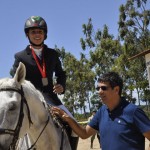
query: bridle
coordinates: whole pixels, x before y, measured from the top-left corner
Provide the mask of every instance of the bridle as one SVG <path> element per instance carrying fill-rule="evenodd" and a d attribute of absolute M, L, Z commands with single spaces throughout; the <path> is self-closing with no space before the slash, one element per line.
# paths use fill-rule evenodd
<path fill-rule="evenodd" d="M 21 99 L 20 110 L 19 115 L 18 122 L 15 129 L 13 130 L 14 129 L 10 129 L 0 128 L 0 135 L 3 134 L 8 134 L 13 135 L 13 139 L 11 144 L 10 145 L 9 150 L 15 150 L 16 146 L 19 136 L 20 131 L 22 124 L 24 116 L 23 107 L 24 104 L 26 104 L 27 109 L 28 113 L 29 127 L 31 123 L 32 125 L 33 123 L 31 119 L 29 107 L 26 99 L 24 96 L 24 94 L 22 86 L 21 85 L 21 89 L 16 88 L 12 87 L 10 87 L 0 88 L 0 92 L 5 91 L 13 91 L 19 93 L 21 95 Z M 36 143 L 46 127 L 49 121 L 49 116 L 44 127 L 40 133 L 37 139 L 31 146 L 28 150 L 29 150 L 34 147 Z"/>
<path fill-rule="evenodd" d="M 51 110 L 53 106 L 51 104 L 47 104 L 48 106 L 48 110 L 49 108 L 51 116 L 53 120 L 53 121 L 57 128 L 60 127 L 62 132 L 61 139 L 61 141 L 60 150 L 63 150 L 63 143 L 64 137 L 64 133 L 66 130 L 64 125 L 61 119 L 57 116 L 52 114 L 51 111 Z"/>
<path fill-rule="evenodd" d="M 29 108 L 26 100 L 24 96 L 23 88 L 21 86 L 21 89 L 10 87 L 6 87 L 4 88 L 0 88 L 0 92 L 5 91 L 13 91 L 19 93 L 21 95 L 21 99 L 20 110 L 19 115 L 18 122 L 15 129 L 13 130 L 14 129 L 10 129 L 0 128 L 0 134 L 8 134 L 13 135 L 13 139 L 11 144 L 10 145 L 9 149 L 11 150 L 15 150 L 16 144 L 18 140 L 20 129 L 22 125 L 23 120 L 24 116 L 23 109 L 24 102 L 26 105 L 28 110 L 28 114 L 29 122 L 32 123 L 31 119 L 30 114 Z"/>

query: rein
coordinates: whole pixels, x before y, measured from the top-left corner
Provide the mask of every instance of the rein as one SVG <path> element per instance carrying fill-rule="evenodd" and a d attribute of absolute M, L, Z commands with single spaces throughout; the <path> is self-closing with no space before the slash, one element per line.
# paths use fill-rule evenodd
<path fill-rule="evenodd" d="M 36 141 L 32 144 L 30 148 L 26 149 L 28 150 L 32 149 L 34 147 L 41 135 L 48 124 L 49 120 L 49 115 L 48 118 L 44 127 L 40 133 Z"/>
<path fill-rule="evenodd" d="M 65 128 L 61 120 L 60 121 L 60 117 L 59 119 L 56 115 L 53 115 L 50 113 L 54 122 L 56 126 L 61 128 L 62 133 L 61 140 L 60 150 L 63 150 L 63 144 L 64 136 Z M 50 104 L 47 104 L 49 108 L 50 112 L 52 107 L 54 107 Z"/>

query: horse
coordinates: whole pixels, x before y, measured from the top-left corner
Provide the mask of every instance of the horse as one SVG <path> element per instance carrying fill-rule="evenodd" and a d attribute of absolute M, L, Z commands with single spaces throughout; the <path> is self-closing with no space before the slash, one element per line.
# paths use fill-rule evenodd
<path fill-rule="evenodd" d="M 41 150 L 71 150 L 71 148 L 68 137 L 66 131 L 60 123 L 56 124 L 57 120 L 57 116 L 52 116 L 49 110 L 48 104 L 46 102 L 41 92 L 35 88 L 33 84 L 29 81 L 25 80 L 26 70 L 24 64 L 20 62 L 15 74 L 13 78 L 4 78 L 0 79 L 0 150 L 28 150 L 32 149 Z M 24 139 L 27 138 L 30 142 L 26 144 L 27 140 Z"/>

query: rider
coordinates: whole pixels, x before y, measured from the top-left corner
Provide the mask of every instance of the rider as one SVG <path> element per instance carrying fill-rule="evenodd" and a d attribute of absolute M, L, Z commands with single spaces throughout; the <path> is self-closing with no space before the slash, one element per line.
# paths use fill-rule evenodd
<path fill-rule="evenodd" d="M 24 28 L 24 31 L 28 39 L 30 44 L 23 50 L 15 54 L 15 60 L 12 69 L 11 68 L 10 73 L 13 77 L 15 73 L 20 61 L 21 62 L 25 64 L 26 70 L 26 80 L 29 80 L 37 89 L 41 91 L 47 102 L 51 104 L 59 107 L 66 111 L 67 113 L 71 115 L 71 114 L 68 110 L 62 103 L 60 99 L 58 98 L 57 94 L 63 94 L 65 91 L 66 79 L 66 75 L 62 68 L 61 61 L 59 60 L 59 56 L 57 52 L 54 49 L 48 48 L 48 46 L 44 44 L 44 40 L 46 40 L 48 31 L 46 22 L 45 21 L 42 17 L 38 16 L 31 16 L 26 20 Z M 73 149 L 77 149 L 78 138 L 76 135 L 75 137 L 71 137 L 72 145 Z M 53 77 L 55 73 L 56 81 L 57 81 L 54 85 L 53 81 Z"/>

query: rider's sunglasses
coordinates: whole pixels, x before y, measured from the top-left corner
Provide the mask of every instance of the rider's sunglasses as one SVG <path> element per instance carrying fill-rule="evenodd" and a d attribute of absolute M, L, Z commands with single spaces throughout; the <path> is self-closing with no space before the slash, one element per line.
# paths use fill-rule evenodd
<path fill-rule="evenodd" d="M 105 86 L 99 86 L 95 88 L 97 89 L 95 90 L 99 91 L 100 89 L 104 91 L 108 90 L 109 87 Z"/>

